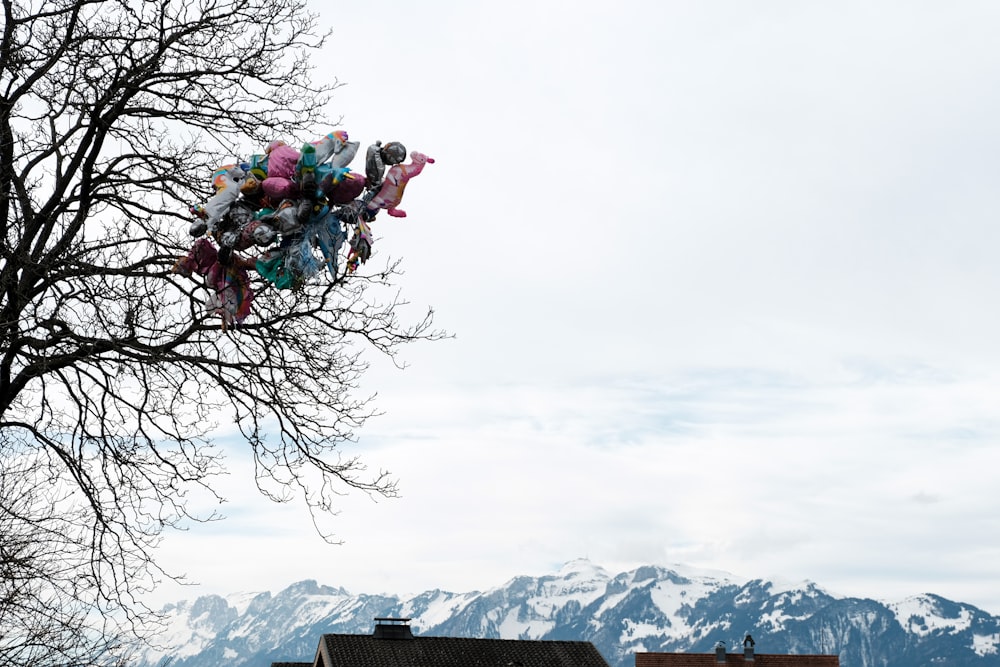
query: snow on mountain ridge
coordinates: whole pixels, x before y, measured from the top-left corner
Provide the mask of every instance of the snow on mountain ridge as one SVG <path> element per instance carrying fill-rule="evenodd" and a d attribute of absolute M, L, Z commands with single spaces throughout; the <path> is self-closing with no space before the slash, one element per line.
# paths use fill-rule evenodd
<path fill-rule="evenodd" d="M 510 609 L 498 624 L 501 637 L 531 639 L 539 639 L 554 627 L 554 621 L 536 618 L 523 619 L 518 609 Z"/>
<path fill-rule="evenodd" d="M 610 574 L 602 567 L 584 558 L 579 558 L 567 562 L 562 565 L 555 576 L 559 578 L 568 579 L 581 577 L 590 580 L 602 579 L 606 580 L 611 578 Z"/>
<path fill-rule="evenodd" d="M 665 570 L 671 571 L 682 577 L 692 580 L 701 579 L 724 581 L 730 583 L 741 585 L 745 584 L 749 579 L 745 577 L 739 576 L 727 571 L 708 568 L 700 568 L 688 565 L 672 563 L 660 566 L 652 566 Z"/>
<path fill-rule="evenodd" d="M 539 613 L 543 615 L 550 615 L 556 610 L 571 602 L 576 602 L 583 607 L 598 599 L 605 593 L 610 576 L 607 572 L 600 568 L 594 568 L 586 571 L 582 570 L 573 571 L 562 577 L 563 571 L 558 575 L 551 577 L 543 577 L 538 580 L 538 594 L 529 600 L 528 604 Z"/>
<path fill-rule="evenodd" d="M 776 596 L 785 593 L 796 593 L 800 594 L 804 591 L 815 591 L 821 593 L 828 593 L 824 589 L 818 586 L 813 582 L 809 580 L 792 580 L 773 576 L 768 576 L 766 580 L 769 593 Z"/>
<path fill-rule="evenodd" d="M 251 603 L 261 592 L 249 592 L 233 593 L 228 595 L 224 598 L 230 607 L 236 610 L 238 615 L 242 615 L 246 613 Z"/>
<path fill-rule="evenodd" d="M 938 631 L 946 631 L 952 634 L 966 630 L 971 626 L 972 618 L 971 611 L 963 605 L 956 605 L 957 616 L 947 616 L 942 608 L 941 599 L 936 596 L 926 595 L 916 595 L 896 603 L 885 604 L 895 615 L 897 622 L 910 632 L 918 635 L 925 636 Z"/>
<path fill-rule="evenodd" d="M 425 602 L 426 606 L 421 612 L 417 610 L 417 599 L 427 596 L 425 595 L 412 597 L 404 602 L 401 608 L 401 612 L 404 617 L 411 617 L 413 625 L 417 628 L 433 627 L 442 623 L 459 613 L 479 596 L 478 592 L 459 594 L 450 593 L 439 590 L 435 590 L 430 593 L 432 597 Z"/>
<path fill-rule="evenodd" d="M 651 598 L 653 602 L 667 618 L 669 626 L 677 634 L 688 634 L 694 629 L 680 612 L 684 606 L 691 607 L 697 601 L 716 591 L 728 582 L 721 582 L 703 578 L 699 579 L 688 579 L 677 582 L 672 579 L 658 582 L 651 591 Z"/>
<path fill-rule="evenodd" d="M 169 614 L 161 631 L 154 637 L 155 645 L 173 648 L 174 653 L 183 657 L 198 654 L 213 637 L 214 639 L 214 634 L 199 634 L 189 626 L 189 616 Z M 172 606 L 177 611 L 183 607 Z"/>
<path fill-rule="evenodd" d="M 158 664 L 163 657 L 173 659 L 173 667 L 209 667 L 223 663 L 238 667 L 267 664 L 273 657 L 296 659 L 315 650 L 315 641 L 322 632 L 370 633 L 374 616 L 410 617 L 415 633 L 431 636 L 499 637 L 505 639 L 584 639 L 593 642 L 613 667 L 630 667 L 634 651 L 709 651 L 719 639 L 738 642 L 746 630 L 777 652 L 840 651 L 858 662 L 841 661 L 845 667 L 904 667 L 924 663 L 925 651 L 959 651 L 987 662 L 962 662 L 962 667 L 985 664 L 1000 654 L 1000 618 L 933 595 L 917 596 L 892 605 L 859 598 L 834 598 L 812 582 L 746 580 L 724 573 L 650 565 L 613 575 L 580 559 L 567 564 L 556 573 L 537 577 L 521 576 L 486 592 L 454 593 L 436 590 L 405 598 L 393 595 L 355 595 L 311 581 L 295 583 L 281 592 L 204 597 L 167 606 L 169 629 L 161 643 L 173 646 L 171 651 L 149 652 L 143 658 L 146 667 Z M 896 653 L 878 654 L 888 636 L 896 643 Z M 912 652 L 899 664 L 890 661 L 903 655 L 901 646 Z"/>
<path fill-rule="evenodd" d="M 517 637 L 540 636 L 553 627 L 552 619 L 559 611 L 573 604 L 583 608 L 605 595 L 612 576 L 604 569 L 584 559 L 576 559 L 563 565 L 556 574 L 538 577 L 520 576 L 511 579 L 504 584 L 486 591 L 482 596 L 487 599 L 495 596 L 520 606 L 520 610 L 514 618 L 508 615 L 503 618 L 487 615 L 483 622 L 494 624 L 501 637 Z"/>
<path fill-rule="evenodd" d="M 797 582 L 780 580 L 769 580 L 763 583 L 763 587 L 772 598 L 766 606 L 771 606 L 771 610 L 765 611 L 760 617 L 760 625 L 774 631 L 781 631 L 785 629 L 789 621 L 802 621 L 808 619 L 812 612 L 790 614 L 787 610 L 800 607 L 805 600 L 824 596 L 831 597 L 825 590 L 808 580 L 801 580 Z"/>

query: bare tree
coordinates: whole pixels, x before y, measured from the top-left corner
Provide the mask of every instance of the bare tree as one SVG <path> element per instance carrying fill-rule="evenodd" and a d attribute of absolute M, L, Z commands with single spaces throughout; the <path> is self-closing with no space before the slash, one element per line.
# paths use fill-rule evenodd
<path fill-rule="evenodd" d="M 94 574 L 89 546 L 89 511 L 70 489 L 51 485 L 60 473 L 46 459 L 45 453 L 29 451 L 10 441 L 0 431 L 0 456 L 4 457 L 0 471 L 0 666 L 115 665 L 127 662 L 134 647 L 130 625 L 114 604 L 109 605 L 98 595 L 92 581 Z"/>
<path fill-rule="evenodd" d="M 402 343 L 439 337 L 428 311 L 407 325 L 399 319 L 402 302 L 393 286 L 397 265 L 369 263 L 346 280 L 317 279 L 295 291 L 279 291 L 258 280 L 253 315 L 237 330 L 223 331 L 202 306 L 206 286 L 172 271 L 176 261 L 190 249 L 188 204 L 204 200 L 212 169 L 276 138 L 309 139 L 326 120 L 322 112 L 337 81 L 317 85 L 307 58 L 325 39 L 301 0 L 4 0 L 0 45 L 0 355 L 0 433 L 5 444 L 0 467 L 30 460 L 26 472 L 38 493 L 42 478 L 53 495 L 52 512 L 67 512 L 60 534 L 86 557 L 94 600 L 124 610 L 134 609 L 136 597 L 163 575 L 153 555 L 164 529 L 201 517 L 188 504 L 193 491 L 214 493 L 213 480 L 225 464 L 207 437 L 218 424 L 234 424 L 255 460 L 258 486 L 275 500 L 302 497 L 315 514 L 336 511 L 338 496 L 353 489 L 392 497 L 395 481 L 383 471 L 369 472 L 355 454 L 341 454 L 373 409 L 356 387 L 366 368 L 363 352 L 371 348 L 392 358 Z"/>

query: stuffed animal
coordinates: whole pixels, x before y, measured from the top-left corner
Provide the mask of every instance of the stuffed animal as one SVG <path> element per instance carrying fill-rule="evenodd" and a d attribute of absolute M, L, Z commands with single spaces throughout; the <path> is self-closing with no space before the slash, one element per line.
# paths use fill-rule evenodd
<path fill-rule="evenodd" d="M 320 139 L 311 143 L 315 150 L 316 163 L 321 165 L 327 162 L 331 168 L 344 168 L 353 160 L 359 147 L 359 142 L 348 142 L 348 132 L 341 130 L 337 130 L 326 135 Z"/>
<path fill-rule="evenodd" d="M 192 206 L 190 210 L 200 219 L 192 223 L 189 231 L 192 236 L 199 237 L 207 233 L 213 233 L 216 229 L 219 222 L 239 196 L 247 174 L 239 165 L 226 165 L 214 171 L 212 180 L 215 193 L 205 204 Z"/>
<path fill-rule="evenodd" d="M 350 251 L 347 258 L 347 266 L 350 273 L 355 272 L 360 265 L 365 263 L 370 258 L 371 252 L 372 240 L 370 227 L 363 220 L 358 220 L 353 234 L 350 240 Z"/>
<path fill-rule="evenodd" d="M 422 153 L 414 151 L 411 155 L 411 163 L 403 165 L 399 164 L 390 167 L 384 182 L 378 192 L 367 205 L 366 209 L 371 216 L 380 209 L 386 209 L 389 215 L 395 217 L 406 217 L 406 212 L 397 208 L 403 196 L 405 188 L 410 179 L 420 174 L 427 163 L 435 163 L 433 159 Z"/>
<path fill-rule="evenodd" d="M 246 267 L 252 265 L 249 261 L 233 256 L 230 251 L 227 262 L 220 261 L 220 253 L 207 238 L 199 238 L 188 253 L 174 264 L 174 272 L 188 277 L 195 273 L 205 276 L 208 286 L 214 290 L 205 301 L 206 310 L 221 317 L 223 331 L 240 323 L 249 315 L 252 301 L 254 297 Z"/>

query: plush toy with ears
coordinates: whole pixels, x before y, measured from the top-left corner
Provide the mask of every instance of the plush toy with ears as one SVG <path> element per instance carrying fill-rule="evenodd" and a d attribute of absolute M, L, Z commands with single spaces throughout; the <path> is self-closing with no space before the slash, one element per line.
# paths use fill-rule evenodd
<path fill-rule="evenodd" d="M 385 209 L 391 217 L 406 217 L 406 212 L 397 208 L 402 199 L 406 186 L 410 179 L 420 174 L 426 164 L 435 162 L 433 159 L 422 153 L 414 151 L 411 155 L 411 162 L 407 164 L 398 164 L 389 168 L 386 178 L 378 192 L 365 207 L 370 214 L 376 213 L 380 209 Z"/>

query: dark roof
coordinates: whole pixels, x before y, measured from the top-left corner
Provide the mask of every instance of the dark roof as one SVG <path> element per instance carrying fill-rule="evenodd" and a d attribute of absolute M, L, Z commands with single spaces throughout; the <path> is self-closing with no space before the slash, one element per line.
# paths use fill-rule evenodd
<path fill-rule="evenodd" d="M 737 666 L 742 667 L 839 667 L 839 657 L 835 655 L 813 655 L 755 654 L 752 661 L 744 660 L 744 653 L 727 653 L 725 665 L 729 667 Z M 671 653 L 635 653 L 635 667 L 714 667 L 723 665 L 718 661 L 715 654 Z"/>
<path fill-rule="evenodd" d="M 607 662 L 590 642 L 570 641 L 516 640 L 419 636 L 409 639 L 382 639 L 367 635 L 327 634 L 322 636 L 316 667 L 608 667 Z"/>

